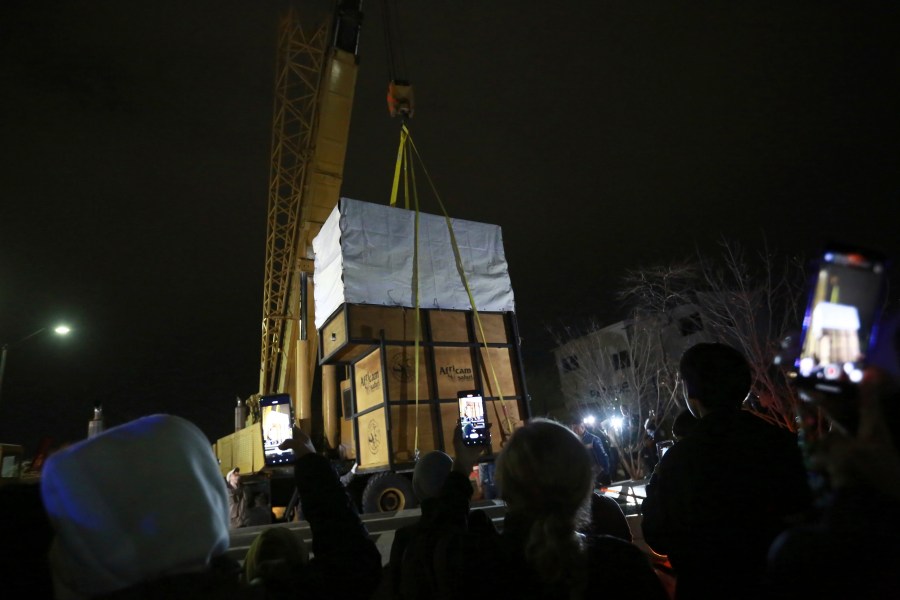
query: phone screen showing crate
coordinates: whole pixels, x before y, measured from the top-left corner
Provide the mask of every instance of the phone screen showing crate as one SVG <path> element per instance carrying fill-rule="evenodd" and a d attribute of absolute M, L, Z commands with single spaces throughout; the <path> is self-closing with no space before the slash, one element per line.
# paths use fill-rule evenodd
<path fill-rule="evenodd" d="M 796 362 L 797 372 L 803 377 L 830 381 L 847 380 L 858 383 L 862 378 L 862 371 L 880 301 L 884 266 L 859 255 L 836 253 L 824 254 L 815 280 L 803 324 L 803 335 L 800 355 Z"/>
<path fill-rule="evenodd" d="M 460 424 L 461 424 L 463 438 L 466 442 L 471 443 L 484 439 L 486 434 L 485 429 L 484 404 L 482 396 L 459 397 Z"/>
<path fill-rule="evenodd" d="M 274 465 L 288 463 L 293 460 L 293 452 L 289 450 L 282 450 L 278 448 L 283 442 L 292 437 L 291 409 L 290 398 L 287 394 L 281 397 L 263 400 L 260 403 L 264 456 L 266 464 Z"/>

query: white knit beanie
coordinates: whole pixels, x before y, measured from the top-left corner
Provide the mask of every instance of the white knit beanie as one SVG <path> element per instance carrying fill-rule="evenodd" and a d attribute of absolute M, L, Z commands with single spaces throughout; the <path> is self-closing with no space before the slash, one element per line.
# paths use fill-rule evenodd
<path fill-rule="evenodd" d="M 141 418 L 111 429 L 50 456 L 42 471 L 41 492 L 48 515 L 57 532 L 50 553 L 57 599 L 86 598 L 119 590 L 169 574 L 202 569 L 209 564 L 210 559 L 227 551 L 229 546 L 228 505 L 225 485 L 208 439 L 196 426 L 183 418 L 169 415 L 154 415 Z"/>

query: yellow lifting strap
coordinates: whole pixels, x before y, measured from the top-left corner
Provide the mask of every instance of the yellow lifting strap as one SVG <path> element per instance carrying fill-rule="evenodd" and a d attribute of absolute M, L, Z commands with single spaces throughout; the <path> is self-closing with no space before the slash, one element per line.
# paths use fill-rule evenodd
<path fill-rule="evenodd" d="M 408 163 L 406 149 L 406 143 L 409 136 L 408 128 L 404 124 L 401 128 L 400 144 L 398 149 L 390 200 L 390 206 L 396 206 L 398 186 L 401 170 L 405 171 Z M 406 204 L 406 208 L 409 209 L 408 202 L 408 191 L 407 189 Z"/>
<path fill-rule="evenodd" d="M 411 177 L 415 216 L 413 266 L 413 287 L 415 302 L 416 325 L 415 340 L 415 454 L 417 459 L 419 452 L 418 444 L 419 366 L 420 325 L 420 308 L 418 278 L 418 244 L 419 222 L 419 204 L 412 158 L 413 152 L 418 160 L 441 209 L 447 225 L 456 266 L 469 300 L 485 351 L 484 353 L 500 403 L 506 425 L 505 430 L 502 421 L 498 420 L 500 427 L 501 440 L 505 441 L 514 428 L 514 423 L 509 414 L 496 371 L 494 367 L 480 316 L 466 276 L 451 220 L 432 180 L 411 137 L 408 127 L 404 124 L 401 128 L 400 144 L 397 155 L 390 202 L 390 206 L 396 206 L 397 194 L 401 171 L 404 175 L 405 208 L 409 209 L 409 182 Z"/>

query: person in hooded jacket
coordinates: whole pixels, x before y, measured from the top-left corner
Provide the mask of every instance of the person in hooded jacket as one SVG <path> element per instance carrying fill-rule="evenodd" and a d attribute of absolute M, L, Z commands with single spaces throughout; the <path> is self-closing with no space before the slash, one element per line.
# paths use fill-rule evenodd
<path fill-rule="evenodd" d="M 106 600 L 216 598 L 222 600 L 253 598 L 253 591 L 239 584 L 239 563 L 229 558 L 229 509 L 225 483 L 207 437 L 192 423 L 178 416 L 160 414 L 143 417 L 105 431 L 96 436 L 52 454 L 44 465 L 40 485 L 41 498 L 53 531 L 49 557 L 55 600 L 81 600 L 101 598 Z"/>

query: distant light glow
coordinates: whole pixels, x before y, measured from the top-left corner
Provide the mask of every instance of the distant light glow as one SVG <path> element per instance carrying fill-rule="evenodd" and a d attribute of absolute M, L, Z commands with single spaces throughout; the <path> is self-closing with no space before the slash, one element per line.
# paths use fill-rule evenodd
<path fill-rule="evenodd" d="M 587 425 L 592 426 L 594 425 L 596 420 L 594 416 L 592 415 L 588 415 L 583 419 L 583 423 Z"/>
<path fill-rule="evenodd" d="M 613 428 L 620 431 L 622 428 L 624 421 L 622 417 L 610 417 L 610 423 Z"/>
<path fill-rule="evenodd" d="M 60 325 L 54 328 L 54 332 L 58 335 L 62 335 L 63 336 L 68 334 L 71 332 L 71 328 L 65 325 Z"/>

